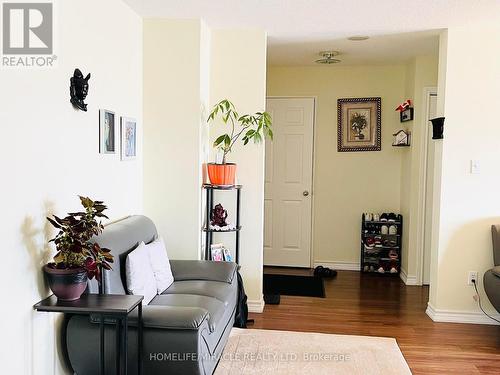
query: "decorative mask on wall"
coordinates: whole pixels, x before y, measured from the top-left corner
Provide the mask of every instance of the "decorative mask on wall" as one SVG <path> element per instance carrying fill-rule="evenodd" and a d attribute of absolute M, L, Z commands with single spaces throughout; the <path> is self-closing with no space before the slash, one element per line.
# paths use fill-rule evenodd
<path fill-rule="evenodd" d="M 438 117 L 430 120 L 432 124 L 433 130 L 433 134 L 432 139 L 443 139 L 444 124 L 445 118 L 446 117 Z"/>
<path fill-rule="evenodd" d="M 84 78 L 82 73 L 78 68 L 75 69 L 73 77 L 70 78 L 70 93 L 71 97 L 70 102 L 77 108 L 84 111 L 87 111 L 87 105 L 84 101 L 88 93 L 89 86 L 88 81 L 91 77 L 90 73 Z"/>
<path fill-rule="evenodd" d="M 217 204 L 212 210 L 211 215 L 211 223 L 213 226 L 224 227 L 228 225 L 226 221 L 228 214 L 227 215 L 227 210 L 225 210 L 221 204 Z"/>

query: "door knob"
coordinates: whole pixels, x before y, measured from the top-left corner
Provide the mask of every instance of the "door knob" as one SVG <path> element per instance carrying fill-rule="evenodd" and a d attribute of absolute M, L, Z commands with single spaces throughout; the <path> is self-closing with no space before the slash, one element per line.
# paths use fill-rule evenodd
<path fill-rule="evenodd" d="M 303 196 L 308 196 L 309 195 L 309 191 L 305 190 L 304 192 L 303 190 Z"/>

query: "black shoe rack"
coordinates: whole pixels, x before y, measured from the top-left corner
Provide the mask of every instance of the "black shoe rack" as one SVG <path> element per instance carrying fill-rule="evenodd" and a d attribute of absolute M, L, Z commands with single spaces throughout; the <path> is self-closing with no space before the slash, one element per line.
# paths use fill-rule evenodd
<path fill-rule="evenodd" d="M 401 271 L 402 251 L 403 217 L 399 214 L 395 215 L 394 221 L 383 221 L 365 220 L 365 214 L 362 215 L 361 236 L 361 256 L 360 271 L 366 273 L 373 273 L 389 275 L 399 275 Z M 387 233 L 392 225 L 396 228 L 396 232 L 391 234 Z M 378 272 L 381 266 L 385 272 Z M 391 268 L 395 268 L 397 272 L 391 272 Z"/>

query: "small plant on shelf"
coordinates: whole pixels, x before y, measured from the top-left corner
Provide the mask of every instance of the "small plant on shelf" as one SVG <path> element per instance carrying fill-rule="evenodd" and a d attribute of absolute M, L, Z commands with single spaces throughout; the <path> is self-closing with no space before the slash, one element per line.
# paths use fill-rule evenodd
<path fill-rule="evenodd" d="M 101 282 L 101 268 L 110 270 L 113 259 L 110 249 L 102 248 L 96 243 L 91 240 L 103 232 L 104 227 L 99 219 L 108 217 L 103 213 L 107 208 L 102 201 L 94 201 L 87 197 L 79 196 L 84 211 L 69 213 L 64 219 L 55 215 L 47 219 L 58 231 L 57 235 L 48 242 L 54 242 L 57 252 L 52 261 L 43 268 L 48 277 L 51 289 L 60 299 L 67 300 L 78 299 L 85 289 L 88 279 L 96 278 L 99 283 Z"/>
<path fill-rule="evenodd" d="M 236 164 L 232 163 L 227 163 L 227 156 L 232 150 L 237 141 L 241 139 L 246 146 L 252 139 L 254 143 L 261 143 L 265 137 L 273 140 L 272 121 L 270 114 L 266 112 L 257 112 L 254 114 L 248 114 L 240 115 L 231 101 L 224 99 L 217 103 L 213 108 L 208 117 L 208 123 L 213 122 L 220 117 L 225 125 L 230 126 L 230 131 L 219 136 L 215 140 L 213 146 L 222 152 L 222 164 L 208 163 L 208 170 L 210 181 L 216 185 L 230 185 L 234 183 Z"/>

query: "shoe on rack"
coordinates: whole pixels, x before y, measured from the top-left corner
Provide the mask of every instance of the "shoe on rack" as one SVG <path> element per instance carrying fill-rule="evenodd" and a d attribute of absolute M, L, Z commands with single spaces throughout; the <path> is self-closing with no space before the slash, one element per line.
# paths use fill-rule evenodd
<path fill-rule="evenodd" d="M 394 267 L 393 266 L 390 270 L 390 273 L 393 274 L 394 274 L 398 272 L 396 268 Z"/>
<path fill-rule="evenodd" d="M 384 221 L 382 222 L 388 221 L 388 214 L 386 213 L 382 213 L 380 216 L 380 221 Z"/>
<path fill-rule="evenodd" d="M 395 225 L 391 225 L 388 229 L 388 233 L 391 235 L 396 235 L 398 231 L 397 226 Z"/>
<path fill-rule="evenodd" d="M 383 267 L 379 267 L 377 271 L 380 273 L 385 273 L 385 271 Z"/>
<path fill-rule="evenodd" d="M 382 225 L 381 228 L 381 234 L 386 235 L 389 233 L 389 227 L 386 225 Z"/>
<path fill-rule="evenodd" d="M 389 213 L 387 216 L 387 218 L 389 222 L 393 222 L 397 221 L 397 217 L 396 214 L 392 213 Z"/>

